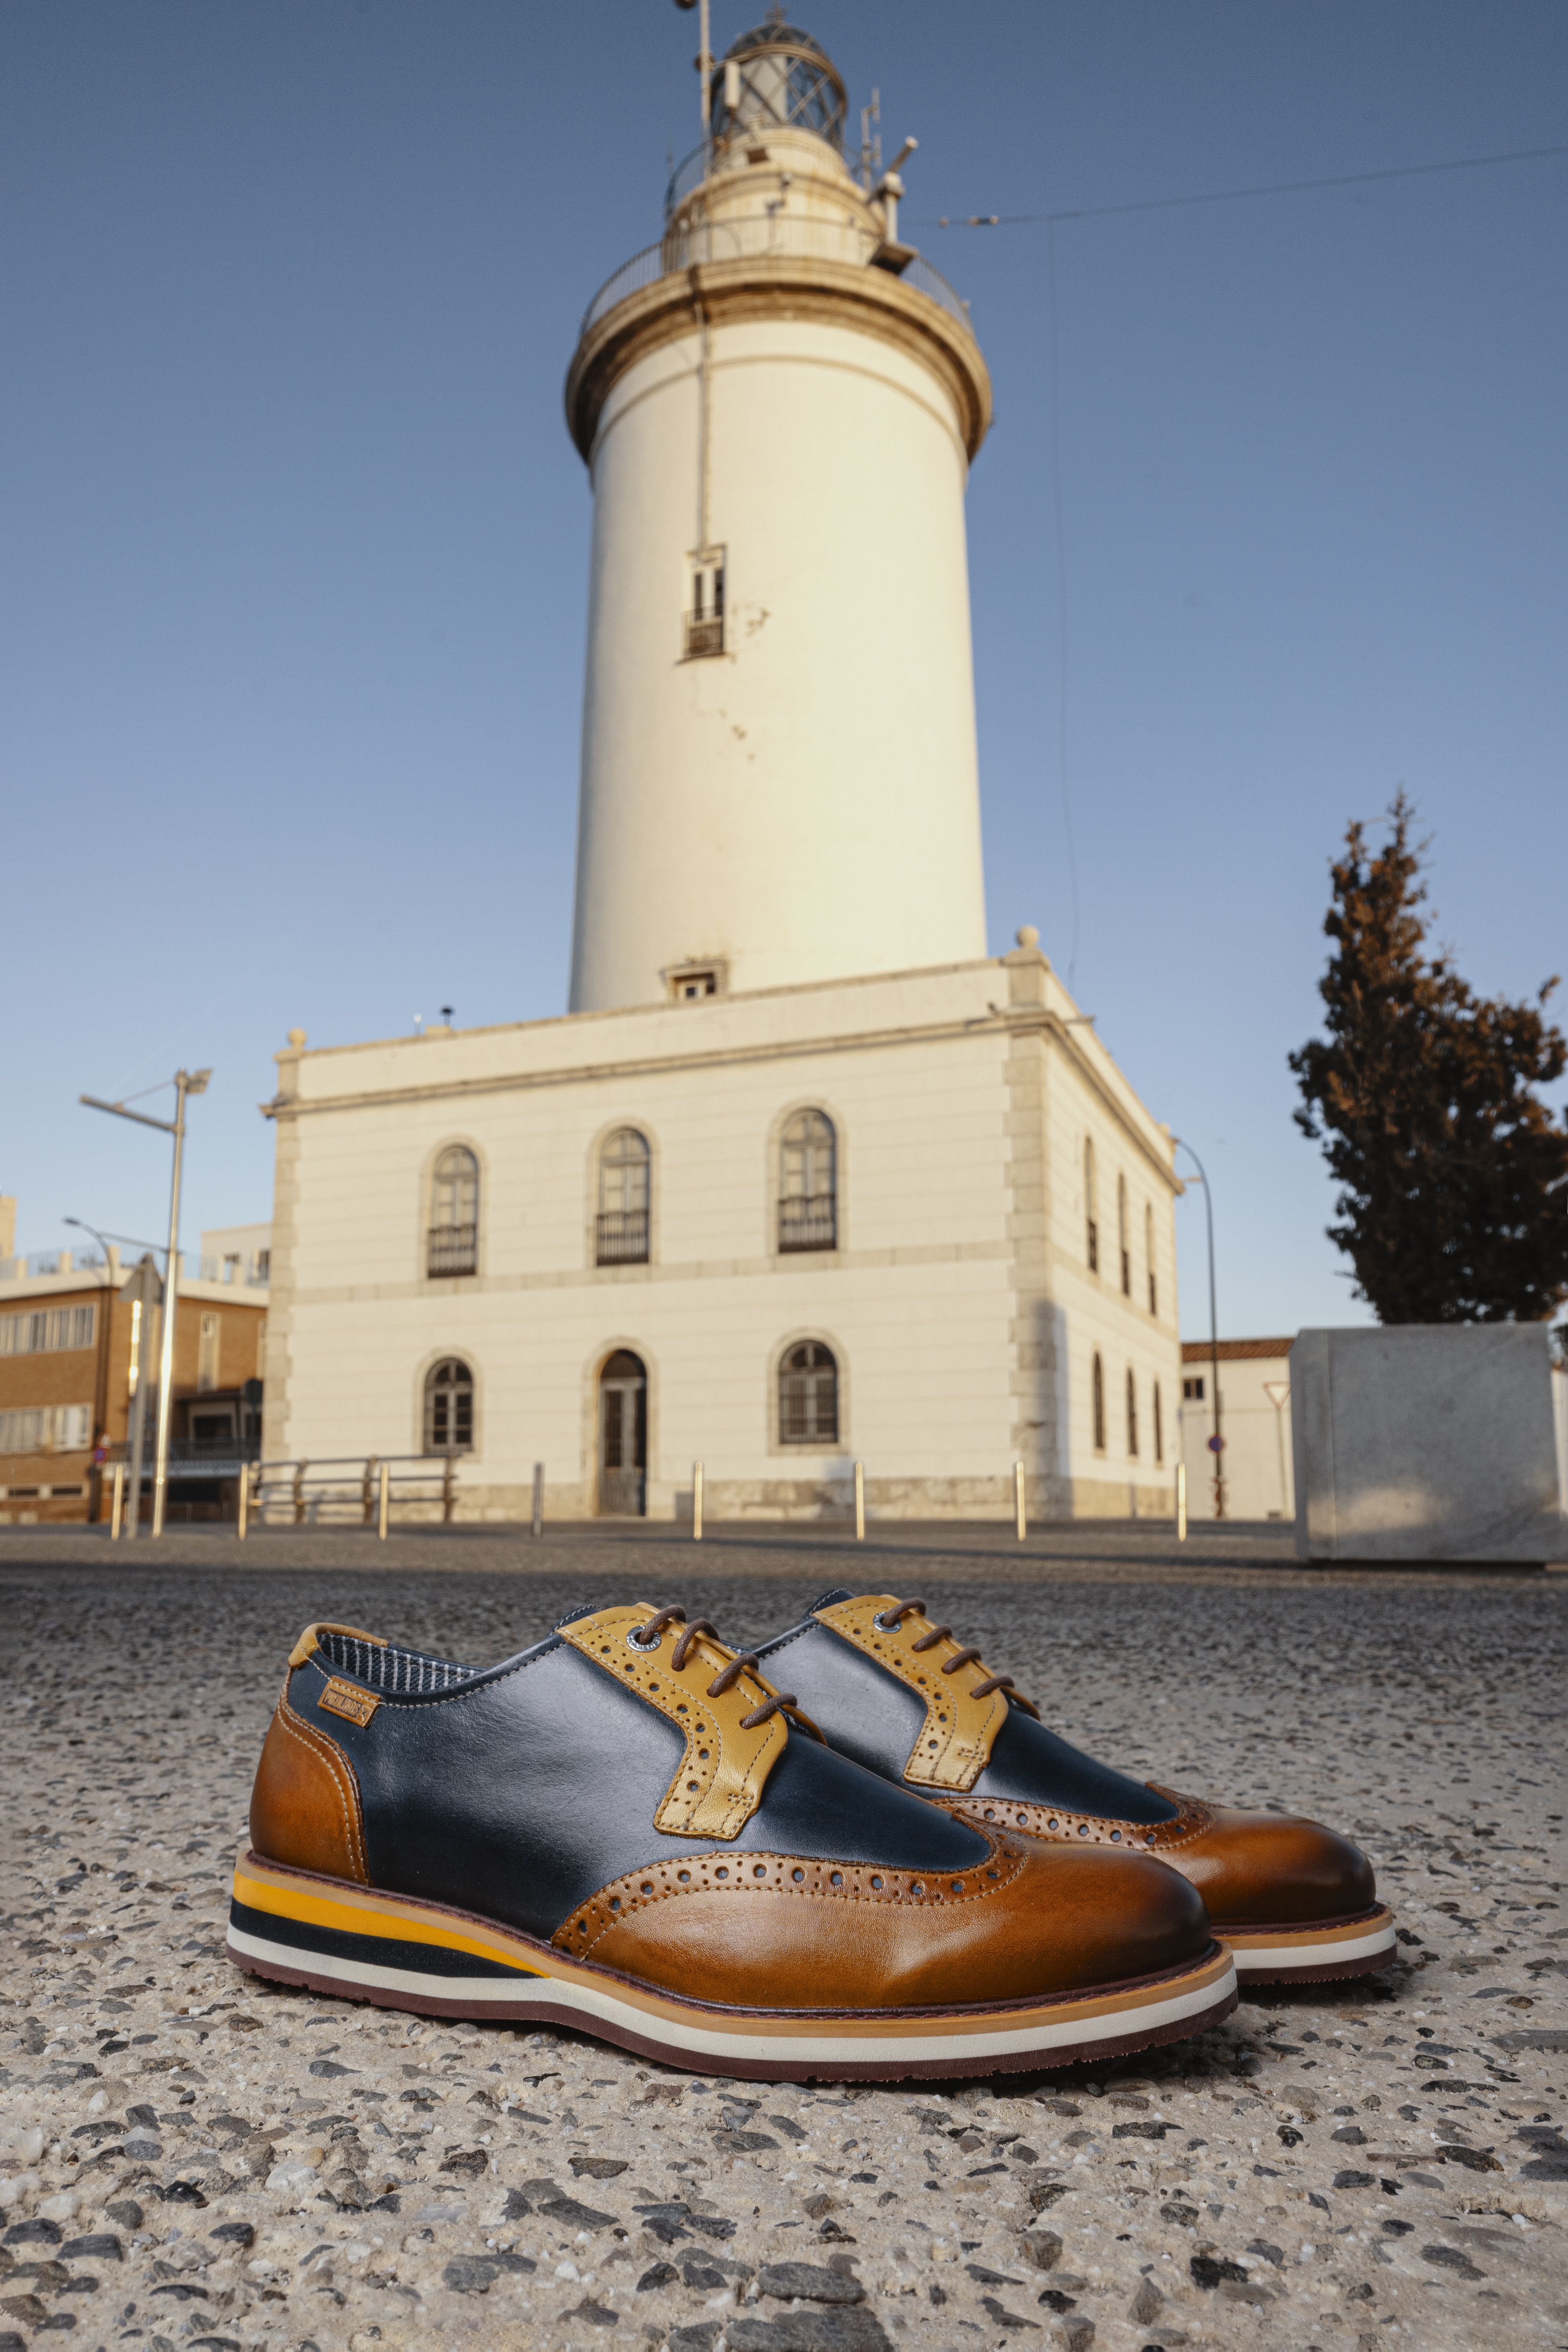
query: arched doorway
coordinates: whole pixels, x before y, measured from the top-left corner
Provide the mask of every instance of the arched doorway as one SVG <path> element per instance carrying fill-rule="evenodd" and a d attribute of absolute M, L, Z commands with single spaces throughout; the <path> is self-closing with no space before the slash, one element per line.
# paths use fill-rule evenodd
<path fill-rule="evenodd" d="M 605 1360 L 599 1381 L 597 1513 L 602 1516 L 646 1516 L 647 1375 L 644 1360 L 627 1349 L 617 1349 Z"/>

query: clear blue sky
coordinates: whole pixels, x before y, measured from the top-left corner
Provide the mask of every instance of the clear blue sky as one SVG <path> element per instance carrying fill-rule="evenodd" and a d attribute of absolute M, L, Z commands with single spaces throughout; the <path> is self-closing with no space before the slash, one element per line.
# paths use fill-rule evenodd
<path fill-rule="evenodd" d="M 290 1025 L 323 1044 L 402 1031 L 449 1002 L 463 1026 L 560 1012 L 567 964 L 589 501 L 559 402 L 579 314 L 600 280 L 658 234 L 666 161 L 696 142 L 695 20 L 662 0 L 11 0 L 1 14 L 0 694 L 7 1055 L 0 1189 L 20 1194 L 22 1248 L 68 1241 L 62 1215 L 155 1237 L 167 1212 L 163 1140 L 75 1106 L 150 1086 L 183 1060 L 216 1070 L 194 1118 L 185 1232 L 268 1213 L 273 1130 L 256 1113 Z M 1568 17 L 1558 0 L 1489 5 L 1008 0 L 804 0 L 858 104 L 879 85 L 888 143 L 918 133 L 905 224 L 966 296 L 994 374 L 998 419 L 971 486 L 971 551 L 993 947 L 1031 919 L 1154 1113 L 1197 1143 L 1216 1182 L 1222 1328 L 1239 1334 L 1363 1318 L 1323 1234 L 1331 1200 L 1317 1153 L 1294 1130 L 1286 1055 L 1315 1024 L 1328 861 L 1352 814 L 1373 818 L 1403 782 L 1430 830 L 1441 932 L 1477 986 L 1522 993 L 1568 960 L 1564 472 L 1568 157 L 1064 223 L 1057 230 L 1065 630 L 1052 509 L 1046 229 L 941 230 L 936 216 L 1084 209 L 1552 146 L 1568 137 Z M 1205 1328 L 1200 1200 L 1182 1203 L 1184 1328 Z M 1064 643 L 1077 949 L 1058 759 Z M 763 12 L 714 0 L 718 47 Z"/>

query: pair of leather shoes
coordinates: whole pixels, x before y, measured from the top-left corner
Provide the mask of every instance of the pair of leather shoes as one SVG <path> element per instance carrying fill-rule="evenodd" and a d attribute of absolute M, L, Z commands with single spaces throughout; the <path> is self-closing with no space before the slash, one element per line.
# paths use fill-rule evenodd
<path fill-rule="evenodd" d="M 707 1622 L 645 1604 L 573 1612 L 545 1640 L 493 1667 L 476 1668 L 338 1625 L 312 1625 L 293 1650 L 252 1793 L 251 1848 L 237 1867 L 227 1948 L 242 1969 L 314 1990 L 433 2014 L 570 2024 L 657 2060 L 755 2080 L 969 2075 L 1106 2058 L 1203 2031 L 1236 2005 L 1237 1961 L 1213 1933 L 1204 1895 L 1277 1875 L 1310 1890 L 1246 1928 L 1278 1973 L 1334 1974 L 1377 1964 L 1322 1911 L 1325 1844 L 1371 1880 L 1363 1859 L 1328 1832 L 1269 1816 L 1223 1815 L 1120 1779 L 1043 1731 L 1033 1708 L 909 1601 L 835 1593 L 760 1654 L 733 1654 Z M 811 1689 L 805 1703 L 763 1675 L 763 1657 Z M 1274 1859 L 1247 1824 L 1274 1831 Z"/>
<path fill-rule="evenodd" d="M 800 1623 L 759 1649 L 764 1671 L 795 1683 L 802 1704 L 839 1751 L 983 1829 L 1045 1843 L 1052 1850 L 1112 1846 L 1158 1856 L 1202 1894 L 1213 1928 L 1231 1950 L 1243 1985 L 1354 1977 L 1388 1966 L 1396 1953 L 1393 1914 L 1376 1899 L 1373 1868 L 1356 1845 L 1322 1824 L 1279 1811 L 1247 1811 L 1209 1803 L 1158 1783 L 1139 1783 L 1081 1753 L 1043 1726 L 1036 1706 L 929 1616 L 923 1601 L 828 1591 Z"/>

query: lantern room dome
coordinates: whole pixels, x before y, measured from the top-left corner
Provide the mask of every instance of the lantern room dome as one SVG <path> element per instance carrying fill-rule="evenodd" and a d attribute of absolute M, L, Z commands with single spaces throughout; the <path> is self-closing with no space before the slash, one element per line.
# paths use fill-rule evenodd
<path fill-rule="evenodd" d="M 845 86 L 837 68 L 813 36 L 783 21 L 781 11 L 774 10 L 766 22 L 740 36 L 713 70 L 711 124 L 715 142 L 743 132 L 753 133 L 793 128 L 810 130 L 837 150 L 842 147 L 847 102 Z"/>

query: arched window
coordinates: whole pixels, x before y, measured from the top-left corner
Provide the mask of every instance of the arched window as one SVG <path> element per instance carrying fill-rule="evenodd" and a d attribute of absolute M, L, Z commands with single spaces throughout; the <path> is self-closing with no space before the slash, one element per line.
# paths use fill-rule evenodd
<path fill-rule="evenodd" d="M 1163 1465 L 1163 1413 L 1161 1388 L 1157 1380 L 1152 1385 L 1152 1427 L 1154 1461 L 1156 1465 Z"/>
<path fill-rule="evenodd" d="M 787 1350 L 781 1362 L 779 1376 L 779 1431 L 781 1443 L 824 1445 L 837 1444 L 839 1425 L 837 1366 L 833 1353 L 820 1341 L 805 1341 Z"/>
<path fill-rule="evenodd" d="M 427 1275 L 431 1276 L 468 1276 L 477 1273 L 479 1215 L 479 1165 L 474 1154 L 463 1146 L 452 1146 L 444 1151 L 436 1163 L 432 1186 L 431 1220 L 427 1238 Z"/>
<path fill-rule="evenodd" d="M 1120 1280 L 1122 1295 L 1131 1297 L 1131 1268 L 1128 1211 L 1128 1196 L 1125 1176 L 1118 1175 L 1117 1196 Z"/>
<path fill-rule="evenodd" d="M 1152 1316 L 1158 1316 L 1158 1300 L 1154 1235 L 1154 1219 L 1152 1204 L 1146 1203 L 1144 1223 L 1149 1313 Z M 1156 1445 L 1156 1458 L 1159 1459 L 1158 1440 Z"/>
<path fill-rule="evenodd" d="M 1098 1205 L 1095 1159 L 1092 1139 L 1086 1139 L 1084 1150 L 1085 1209 L 1087 1232 L 1087 1259 L 1090 1273 L 1098 1273 L 1100 1265 Z"/>
<path fill-rule="evenodd" d="M 797 1113 L 785 1127 L 781 1145 L 778 1247 L 781 1253 L 835 1249 L 837 1245 L 836 1134 L 832 1121 L 822 1112 L 813 1109 Z"/>
<path fill-rule="evenodd" d="M 1130 1366 L 1126 1377 L 1127 1449 L 1130 1459 L 1136 1459 L 1139 1454 L 1138 1410 L 1135 1374 Z"/>
<path fill-rule="evenodd" d="M 1102 1453 L 1106 1450 L 1106 1423 L 1104 1377 L 1102 1359 L 1097 1350 L 1092 1358 L 1092 1397 L 1093 1443 L 1096 1452 Z"/>
<path fill-rule="evenodd" d="M 469 1366 L 459 1359 L 446 1359 L 437 1363 L 427 1375 L 425 1387 L 424 1450 L 426 1454 L 447 1456 L 470 1452 L 473 1447 L 474 1381 Z"/>
<path fill-rule="evenodd" d="M 649 1194 L 650 1149 L 645 1137 L 634 1128 L 621 1128 L 605 1141 L 599 1155 L 597 1212 L 595 1224 L 595 1262 L 600 1265 L 647 1262 L 649 1255 Z"/>

